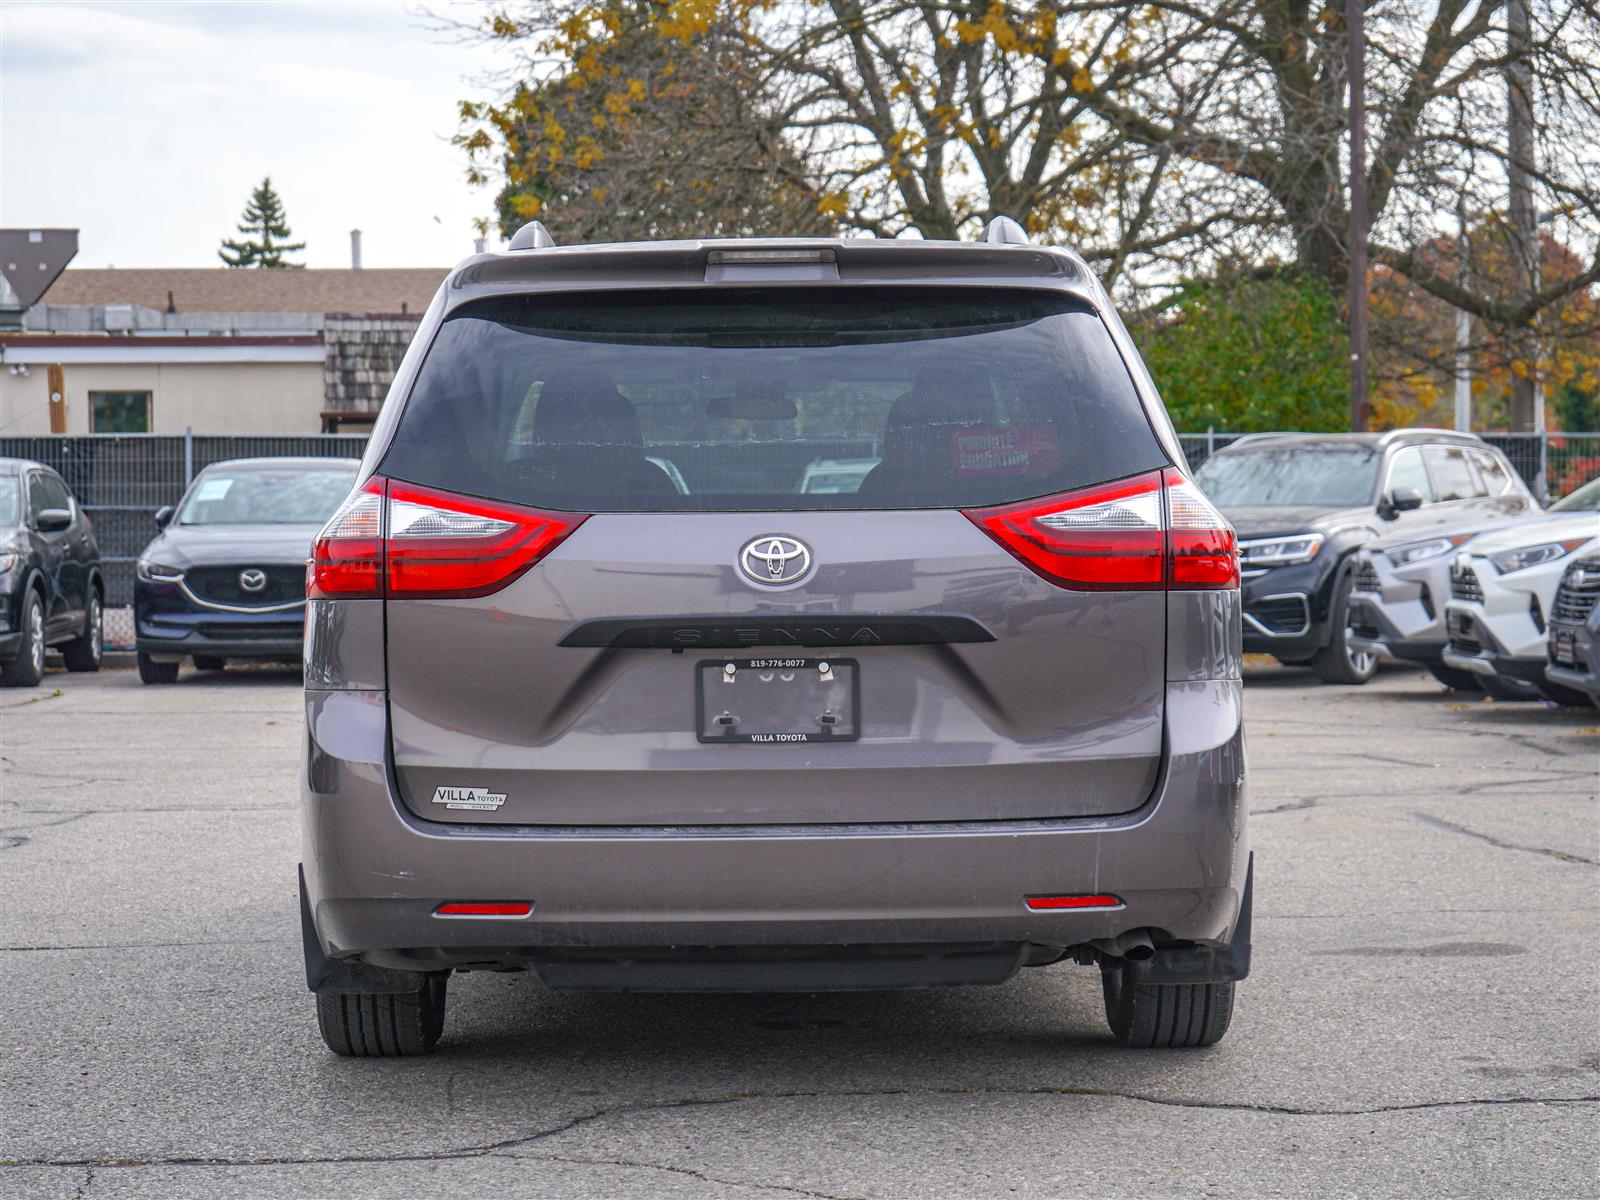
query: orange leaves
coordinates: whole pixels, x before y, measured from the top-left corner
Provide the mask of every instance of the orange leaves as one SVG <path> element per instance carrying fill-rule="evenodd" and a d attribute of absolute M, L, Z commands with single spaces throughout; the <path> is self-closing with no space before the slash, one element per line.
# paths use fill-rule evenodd
<path fill-rule="evenodd" d="M 842 192 L 825 192 L 817 200 L 817 211 L 825 216 L 836 219 L 843 219 L 849 210 L 849 203 L 847 195 Z"/>

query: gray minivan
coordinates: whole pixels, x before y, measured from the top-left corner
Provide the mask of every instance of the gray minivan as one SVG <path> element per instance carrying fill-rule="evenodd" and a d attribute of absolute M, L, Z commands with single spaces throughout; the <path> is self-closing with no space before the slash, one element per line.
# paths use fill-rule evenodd
<path fill-rule="evenodd" d="M 1004 220 L 977 243 L 762 239 L 554 247 L 541 230 L 459 265 L 443 284 L 398 372 L 350 497 L 317 538 L 309 571 L 301 901 L 306 968 L 325 1042 L 339 1055 L 427 1053 L 441 1035 L 450 972 L 533 970 L 548 987 L 637 991 L 800 991 L 1001 984 L 1023 967 L 1070 961 L 1099 968 L 1110 1029 L 1130 1046 L 1206 1046 L 1227 1031 L 1235 984 L 1248 973 L 1251 881 L 1241 717 L 1239 568 L 1233 531 L 1192 483 L 1169 419 L 1103 288 L 1075 253 L 1030 245 Z M 839 491 L 801 487 L 809 463 L 876 459 Z"/>

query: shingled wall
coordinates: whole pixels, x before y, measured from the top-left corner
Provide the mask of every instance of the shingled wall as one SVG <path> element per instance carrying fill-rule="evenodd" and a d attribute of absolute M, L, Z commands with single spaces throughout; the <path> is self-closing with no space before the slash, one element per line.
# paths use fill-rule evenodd
<path fill-rule="evenodd" d="M 335 432 L 353 422 L 368 423 L 375 419 L 405 351 L 418 327 L 420 316 L 398 315 L 330 314 L 326 316 L 322 334 L 325 345 L 324 376 L 325 397 L 323 427 L 325 432 Z"/>

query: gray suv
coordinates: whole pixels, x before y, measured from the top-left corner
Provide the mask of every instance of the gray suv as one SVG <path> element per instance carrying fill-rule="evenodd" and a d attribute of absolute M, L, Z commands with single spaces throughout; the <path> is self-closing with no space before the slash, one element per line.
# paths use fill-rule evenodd
<path fill-rule="evenodd" d="M 753 240 L 556 247 L 524 230 L 508 252 L 469 258 L 444 282 L 399 370 L 350 496 L 315 541 L 309 579 L 301 896 L 305 963 L 325 1042 L 339 1055 L 424 1054 L 441 1035 L 450 972 L 533 970 L 548 987 L 624 991 L 803 991 L 1001 984 L 1023 967 L 1070 961 L 1099 968 L 1110 1029 L 1130 1046 L 1204 1046 L 1222 1037 L 1249 960 L 1251 878 L 1241 717 L 1239 572 L 1233 531 L 1192 483 L 1168 417 L 1105 292 L 1076 254 L 1024 244 L 1009 221 L 977 243 Z M 874 460 L 832 491 L 802 486 L 814 462 Z"/>

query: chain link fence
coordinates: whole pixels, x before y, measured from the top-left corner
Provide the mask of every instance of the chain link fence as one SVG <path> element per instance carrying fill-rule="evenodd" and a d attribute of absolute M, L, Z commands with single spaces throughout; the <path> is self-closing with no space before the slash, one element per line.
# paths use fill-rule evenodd
<path fill-rule="evenodd" d="M 197 473 L 213 463 L 237 458 L 301 456 L 359 458 L 366 447 L 366 435 L 253 436 L 255 435 L 169 435 L 0 436 L 0 455 L 43 462 L 61 474 L 93 524 L 106 585 L 106 646 L 126 649 L 133 645 L 132 605 L 135 563 L 141 551 L 157 533 L 153 516 L 163 506 L 175 504 Z"/>
<path fill-rule="evenodd" d="M 48 464 L 62 475 L 93 522 L 107 586 L 107 645 L 128 648 L 133 642 L 132 602 L 135 561 L 155 533 L 154 514 L 161 507 L 176 503 L 196 473 L 213 463 L 237 458 L 305 456 L 359 458 L 366 448 L 367 436 L 342 434 L 281 436 L 187 435 L 0 436 L 0 456 L 29 459 Z M 1600 473 L 1600 434 L 1528 434 L 1482 434 L 1484 440 L 1502 450 L 1524 479 L 1538 491 L 1537 480 L 1543 469 L 1550 499 L 1559 498 Z M 1192 467 L 1244 435 L 1208 432 L 1180 436 Z"/>

